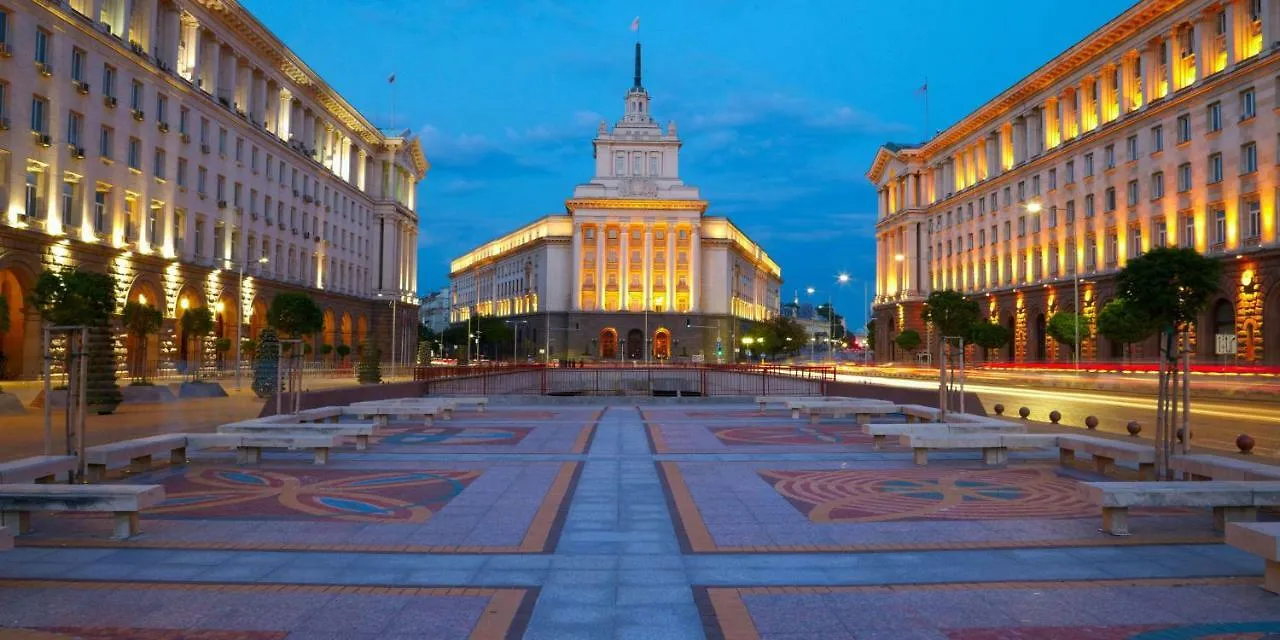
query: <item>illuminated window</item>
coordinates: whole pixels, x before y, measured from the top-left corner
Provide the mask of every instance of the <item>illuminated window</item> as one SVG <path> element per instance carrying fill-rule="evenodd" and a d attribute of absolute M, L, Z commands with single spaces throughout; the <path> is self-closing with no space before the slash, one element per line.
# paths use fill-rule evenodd
<path fill-rule="evenodd" d="M 1183 248 L 1193 248 L 1195 245 L 1196 224 L 1194 215 L 1189 213 L 1181 215 L 1182 223 L 1182 232 L 1179 238 L 1179 246 Z"/>
<path fill-rule="evenodd" d="M 1190 191 L 1192 180 L 1192 168 L 1190 163 L 1181 163 L 1177 169 L 1177 188 L 1179 193 Z"/>
<path fill-rule="evenodd" d="M 1260 238 L 1262 222 L 1261 218 L 1260 201 L 1256 198 L 1251 198 L 1244 203 L 1244 210 L 1242 235 L 1246 241 L 1254 240 L 1253 245 Z"/>
<path fill-rule="evenodd" d="M 1127 206 L 1133 207 L 1133 206 L 1137 205 L 1139 196 L 1139 184 L 1137 180 L 1132 180 L 1127 183 L 1127 195 L 1126 200 Z"/>
<path fill-rule="evenodd" d="M 1219 205 L 1215 205 L 1211 212 L 1214 226 L 1213 246 L 1218 247 L 1226 243 L 1227 230 L 1226 211 Z"/>
<path fill-rule="evenodd" d="M 1257 170 L 1257 149 L 1255 143 L 1249 142 L 1241 146 L 1241 175 L 1253 173 Z"/>
<path fill-rule="evenodd" d="M 1214 153 L 1209 156 L 1208 161 L 1208 184 L 1214 184 L 1220 183 L 1223 179 L 1223 161 L 1221 153 Z"/>
<path fill-rule="evenodd" d="M 1151 198 L 1153 200 L 1162 198 L 1164 194 L 1163 177 L 1163 172 L 1153 172 L 1151 176 L 1151 185 L 1150 189 L 1151 193 Z"/>
<path fill-rule="evenodd" d="M 1113 212 L 1116 208 L 1116 191 L 1114 187 L 1107 187 L 1104 192 L 1104 212 Z"/>

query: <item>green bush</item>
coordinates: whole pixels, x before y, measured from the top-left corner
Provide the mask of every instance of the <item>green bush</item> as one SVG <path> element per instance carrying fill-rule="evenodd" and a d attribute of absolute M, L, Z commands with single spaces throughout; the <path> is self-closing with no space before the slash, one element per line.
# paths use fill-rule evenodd
<path fill-rule="evenodd" d="M 377 384 L 381 383 L 382 379 L 380 367 L 379 353 L 377 349 L 366 343 L 362 345 L 361 356 L 357 369 L 357 379 L 360 384 Z"/>
<path fill-rule="evenodd" d="M 252 389 L 261 398 L 266 398 L 277 391 L 277 382 L 279 367 L 279 343 L 274 329 L 266 328 L 260 332 L 258 346 L 254 360 Z"/>

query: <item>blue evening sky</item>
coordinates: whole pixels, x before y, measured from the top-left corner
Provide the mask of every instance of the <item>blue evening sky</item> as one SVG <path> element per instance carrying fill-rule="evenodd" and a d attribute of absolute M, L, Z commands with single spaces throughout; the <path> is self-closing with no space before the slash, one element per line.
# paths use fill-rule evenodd
<path fill-rule="evenodd" d="M 833 288 L 835 274 L 845 270 L 858 282 L 837 293 L 837 304 L 858 318 L 864 279 L 873 279 L 876 198 L 864 175 L 878 145 L 885 141 L 917 141 L 925 137 L 923 103 L 916 91 L 928 77 L 930 127 L 939 129 L 956 121 L 1128 7 L 1132 0 L 1091 0 L 1066 10 L 1052 2 L 930 0 L 895 2 L 856 0 L 645 0 L 242 0 L 243 4 L 375 124 L 407 126 L 419 133 L 432 168 L 419 190 L 419 281 L 422 292 L 447 285 L 448 261 L 473 246 L 541 216 L 564 211 L 563 201 L 593 173 L 591 142 L 599 119 L 618 120 L 632 75 L 632 18 L 640 14 L 646 84 L 659 120 L 675 120 L 684 143 L 680 173 L 710 201 L 709 213 L 730 216 L 782 266 L 786 299 L 806 287 Z M 394 90 L 386 81 L 395 72 Z"/>

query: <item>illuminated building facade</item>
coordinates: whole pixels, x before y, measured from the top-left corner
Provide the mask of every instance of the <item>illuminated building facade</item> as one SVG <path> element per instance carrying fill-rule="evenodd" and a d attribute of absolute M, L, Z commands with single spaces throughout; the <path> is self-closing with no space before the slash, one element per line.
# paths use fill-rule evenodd
<path fill-rule="evenodd" d="M 566 204 L 566 215 L 550 215 L 474 249 L 451 263 L 452 318 L 457 323 L 475 314 L 497 316 L 521 324 L 522 354 L 550 348 L 551 357 L 645 360 L 647 347 L 651 359 L 704 357 L 709 362 L 728 357 L 746 322 L 768 319 L 777 313 L 781 269 L 727 218 L 705 215 L 708 205 L 695 187 L 684 184 L 679 177 L 680 141 L 673 122 L 663 129 L 650 113 L 650 96 L 641 84 L 640 47 L 637 43 L 635 80 L 625 97 L 625 115 L 611 130 L 601 121 L 594 145 L 595 175 L 590 182 L 578 186 Z"/>
<path fill-rule="evenodd" d="M 231 0 L 63 0 L 59 2 L 17 2 L 0 6 L 0 229 L 0 290 L 9 305 L 11 329 L 0 335 L 4 377 L 32 377 L 39 373 L 39 316 L 23 299 L 41 270 L 73 266 L 108 273 L 115 279 L 119 307 L 136 300 L 158 307 L 166 318 L 161 334 L 151 339 L 147 363 L 136 362 L 134 345 L 121 337 L 121 363 L 128 369 L 194 359 L 176 330 L 180 316 L 190 308 L 209 307 L 215 314 L 217 331 L 200 357 L 211 357 L 216 337 L 235 339 L 238 310 L 243 307 L 243 337 L 254 337 L 265 324 L 265 311 L 277 292 L 306 291 L 325 309 L 325 327 L 313 347 L 377 340 L 388 354 L 394 314 L 401 362 L 411 359 L 416 332 L 416 186 L 429 168 L 417 139 L 379 131 L 246 10 Z"/>
<path fill-rule="evenodd" d="M 953 289 L 981 298 L 984 315 L 1012 329 L 1015 340 L 992 358 L 1008 361 L 1068 361 L 1073 355 L 1046 335 L 1045 324 L 1055 312 L 1078 309 L 1091 323 L 1102 306 L 1115 296 L 1114 276 L 1131 259 L 1156 246 L 1186 246 L 1224 260 L 1221 288 L 1192 331 L 1196 361 L 1235 364 L 1280 364 L 1280 238 L 1277 234 L 1277 197 L 1280 186 L 1280 58 L 1280 0 L 1149 0 L 1139 3 L 924 144 L 882 146 L 866 176 L 878 187 L 876 331 L 880 360 L 904 360 L 891 341 L 905 327 L 928 333 L 920 318 L 921 304 L 933 289 Z M 1124 346 L 1099 337 L 1082 343 L 1082 360 L 1120 360 Z M 1153 339 L 1138 347 L 1134 355 L 1148 359 L 1156 356 Z M 1217 353 L 1223 337 L 1236 336 L 1235 353 Z"/>

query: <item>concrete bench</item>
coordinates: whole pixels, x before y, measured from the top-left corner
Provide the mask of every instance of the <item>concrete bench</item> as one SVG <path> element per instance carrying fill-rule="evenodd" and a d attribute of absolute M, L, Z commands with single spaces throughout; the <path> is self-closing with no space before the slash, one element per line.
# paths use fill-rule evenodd
<path fill-rule="evenodd" d="M 476 408 L 477 413 L 484 413 L 487 404 L 489 400 L 487 397 L 479 396 L 459 396 L 461 397 L 435 398 L 428 398 L 429 401 L 436 400 L 443 400 L 454 407 L 471 406 Z"/>
<path fill-rule="evenodd" d="M 831 408 L 848 407 L 892 408 L 891 413 L 897 413 L 896 405 L 883 401 L 872 399 L 855 399 L 819 398 L 817 399 L 804 399 L 787 401 L 784 405 L 790 412 L 792 419 L 799 419 L 802 414 L 811 414 L 814 410 Z"/>
<path fill-rule="evenodd" d="M 833 396 L 755 396 L 754 401 L 759 407 L 759 412 L 765 412 L 768 405 L 782 405 L 786 407 L 787 403 L 798 402 L 832 400 L 846 400 L 850 401 L 855 400 L 852 398 Z"/>
<path fill-rule="evenodd" d="M 1170 460 L 1170 469 L 1184 473 L 1190 480 L 1258 481 L 1280 480 L 1280 466 L 1258 463 L 1224 456 L 1201 454 L 1172 456 Z"/>
<path fill-rule="evenodd" d="M 312 435 L 323 435 L 356 438 L 356 450 L 367 450 L 370 436 L 375 433 L 375 425 L 371 423 L 349 423 L 341 424 L 319 423 L 281 424 L 263 423 L 239 423 L 220 426 L 217 431 L 221 434 Z"/>
<path fill-rule="evenodd" d="M 330 450 L 338 445 L 339 436 L 334 435 L 285 433 L 265 433 L 261 434 L 250 433 L 246 434 L 236 434 L 239 438 L 237 448 L 237 463 L 242 464 L 256 464 L 260 461 L 262 448 L 281 448 L 289 450 L 312 449 L 314 456 L 314 464 L 321 465 L 328 463 Z"/>
<path fill-rule="evenodd" d="M 166 496 L 161 485 L 115 485 L 9 484 L 0 484 L 0 510 L 7 526 L 12 513 L 16 518 L 18 536 L 31 532 L 30 517 L 31 512 L 111 512 L 114 516 L 114 537 L 122 539 L 139 534 L 138 511 L 159 504 Z"/>
<path fill-rule="evenodd" d="M 1227 544 L 1263 558 L 1265 562 L 1263 589 L 1280 595 L 1280 522 L 1257 523 L 1253 522 L 1233 522 L 1227 525 L 1225 538 Z"/>
<path fill-rule="evenodd" d="M 1204 507 L 1213 509 L 1216 528 L 1221 529 L 1229 522 L 1256 520 L 1258 507 L 1280 505 L 1280 481 L 1264 482 L 1240 482 L 1218 481 L 1200 482 L 1160 481 L 1156 482 L 1083 482 L 1087 496 L 1102 508 L 1103 532 L 1118 536 L 1129 535 L 1128 522 L 1128 509 L 1135 507 Z"/>
<path fill-rule="evenodd" d="M 1025 427 L 1016 423 L 993 422 L 988 424 L 953 424 L 949 423 L 911 424 L 870 424 L 862 425 L 861 429 L 862 433 L 873 436 L 873 445 L 875 449 L 880 449 L 888 437 L 898 437 L 908 435 L 951 435 L 985 433 L 1025 433 Z"/>
<path fill-rule="evenodd" d="M 170 435 L 166 434 L 129 440 L 91 447 L 85 450 L 87 469 L 87 481 L 92 482 L 101 482 L 109 469 L 127 465 L 130 473 L 141 473 L 149 470 L 153 454 L 160 453 L 168 453 L 170 464 L 186 464 L 187 436 L 180 434 Z"/>
<path fill-rule="evenodd" d="M 73 456 L 34 456 L 8 462 L 0 463 L 0 483 L 13 484 L 30 482 L 41 483 L 56 482 L 59 475 L 70 474 L 76 470 L 78 465 L 78 459 Z"/>
<path fill-rule="evenodd" d="M 808 411 L 811 424 L 818 424 L 823 417 L 836 419 L 848 417 L 853 417 L 858 424 L 869 424 L 873 416 L 894 415 L 900 413 L 895 405 L 838 404 L 831 404 L 812 407 Z"/>
<path fill-rule="evenodd" d="M 982 449 L 984 464 L 990 466 L 1006 464 L 1008 448 L 1038 448 L 1053 447 L 1057 445 L 1057 436 L 1049 434 L 1001 433 L 937 434 L 910 434 L 901 436 L 902 443 L 913 450 L 913 462 L 918 465 L 927 465 L 929 450 L 966 449 Z"/>
<path fill-rule="evenodd" d="M 300 411 L 291 415 L 295 416 L 298 422 L 324 422 L 337 423 L 343 414 L 342 407 L 331 406 Z"/>
<path fill-rule="evenodd" d="M 921 422 L 937 422 L 940 418 L 942 412 L 938 409 L 921 405 L 899 405 L 899 412 L 904 414 L 908 423 Z M 948 415 L 948 420 L 966 414 L 959 414 L 953 413 Z"/>
<path fill-rule="evenodd" d="M 1099 474 L 1107 474 L 1112 470 L 1117 459 L 1131 460 L 1137 463 L 1140 477 L 1144 479 L 1154 479 L 1155 448 L 1150 444 L 1114 440 L 1092 436 L 1072 435 L 1060 436 L 1058 445 L 1060 464 L 1067 465 L 1074 459 L 1076 452 L 1086 453 L 1093 457 L 1095 469 Z"/>
<path fill-rule="evenodd" d="M 425 426 L 432 426 L 434 416 L 440 416 L 447 420 L 451 417 L 453 407 L 436 405 L 381 404 L 377 405 L 353 405 L 349 407 L 343 408 L 344 415 L 354 415 L 362 419 L 372 418 L 377 426 L 382 427 L 388 426 L 392 417 L 408 416 L 421 418 Z"/>

